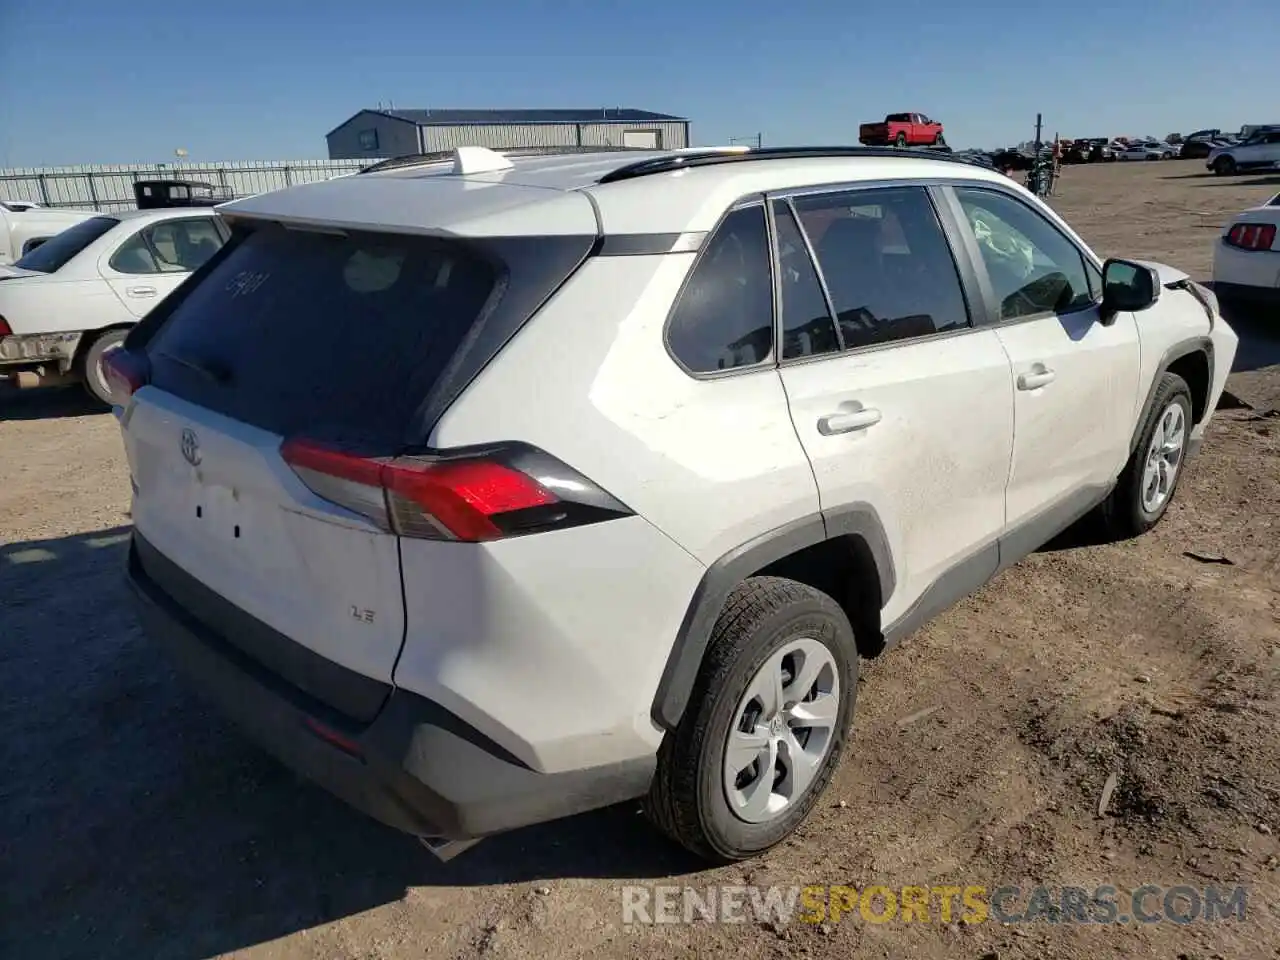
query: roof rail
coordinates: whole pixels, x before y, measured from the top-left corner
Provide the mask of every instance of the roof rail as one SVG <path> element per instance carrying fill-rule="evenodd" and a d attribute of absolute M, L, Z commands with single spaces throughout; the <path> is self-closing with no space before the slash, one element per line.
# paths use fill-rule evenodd
<path fill-rule="evenodd" d="M 933 159 L 976 166 L 976 161 L 968 157 L 957 155 L 947 149 L 847 146 L 806 147 L 769 147 L 727 152 L 722 148 L 707 148 L 706 152 L 684 151 L 645 159 L 613 170 L 601 177 L 598 183 L 607 184 L 649 175 L 690 168 L 723 164 L 776 159 L 849 158 Z"/>
<path fill-rule="evenodd" d="M 488 148 L 508 158 L 585 154 L 618 152 L 623 153 L 655 153 L 654 148 L 606 145 L 561 145 L 555 146 L 512 148 Z M 455 150 L 447 150 L 403 155 L 378 161 L 357 171 L 362 174 L 453 160 L 455 156 Z"/>

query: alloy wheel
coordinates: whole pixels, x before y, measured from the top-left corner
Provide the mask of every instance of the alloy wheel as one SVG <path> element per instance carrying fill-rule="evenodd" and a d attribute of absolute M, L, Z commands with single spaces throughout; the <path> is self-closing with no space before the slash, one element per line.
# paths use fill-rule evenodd
<path fill-rule="evenodd" d="M 723 782 L 729 809 L 740 819 L 752 824 L 772 820 L 797 803 L 811 786 L 834 740 L 841 693 L 838 669 L 831 651 L 816 640 L 800 637 L 774 652 L 753 676 L 737 708 L 724 751 Z"/>

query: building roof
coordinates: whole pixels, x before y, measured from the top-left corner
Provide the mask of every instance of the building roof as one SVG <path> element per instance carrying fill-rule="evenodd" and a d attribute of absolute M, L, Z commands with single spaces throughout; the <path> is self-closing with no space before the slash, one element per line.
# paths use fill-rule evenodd
<path fill-rule="evenodd" d="M 375 113 L 425 126 L 446 125 L 499 125 L 534 124 L 688 122 L 687 118 L 668 114 L 630 108 L 607 107 L 582 109 L 413 109 L 363 110 L 358 113 Z"/>

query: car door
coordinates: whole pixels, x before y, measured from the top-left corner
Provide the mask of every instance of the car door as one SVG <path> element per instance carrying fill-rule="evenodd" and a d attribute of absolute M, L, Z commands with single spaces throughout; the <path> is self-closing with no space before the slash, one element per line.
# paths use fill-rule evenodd
<path fill-rule="evenodd" d="M 1242 143 L 1232 149 L 1231 154 L 1238 167 L 1245 168 L 1254 167 L 1265 164 L 1267 160 L 1268 147 L 1266 134 L 1253 134 Z"/>
<path fill-rule="evenodd" d="M 1135 319 L 1131 313 L 1120 313 L 1104 321 L 1100 312 L 1101 272 L 1088 253 L 1028 200 L 993 184 L 989 186 L 957 186 L 950 192 L 968 238 L 977 248 L 976 256 L 990 303 L 988 317 L 1013 366 L 1015 426 L 1007 495 L 1008 535 L 1017 541 L 1009 553 L 1025 553 L 1039 545 L 1044 528 L 1064 525 L 1094 504 L 1117 477 L 1126 460 L 1138 399 L 1140 352 Z"/>
<path fill-rule="evenodd" d="M 1273 166 L 1280 165 L 1280 130 L 1275 130 L 1265 134 L 1264 142 L 1258 150 L 1256 162 L 1262 165 Z"/>
<path fill-rule="evenodd" d="M 99 263 L 99 271 L 134 319 L 140 319 L 219 249 L 226 238 L 214 216 L 204 215 L 151 222 L 130 234 L 114 249 L 104 254 Z"/>
<path fill-rule="evenodd" d="M 894 624 L 915 624 L 983 583 L 997 568 L 997 541 L 1005 520 L 1004 492 L 1013 437 L 1013 393 L 1008 360 L 994 330 L 972 327 L 960 271 L 928 187 L 901 184 L 778 195 L 770 203 L 775 233 L 780 316 L 780 370 L 796 431 L 811 461 L 829 531 L 839 530 L 841 513 L 856 504 L 870 504 L 878 514 L 894 561 L 896 584 L 883 605 L 882 619 L 892 637 Z"/>

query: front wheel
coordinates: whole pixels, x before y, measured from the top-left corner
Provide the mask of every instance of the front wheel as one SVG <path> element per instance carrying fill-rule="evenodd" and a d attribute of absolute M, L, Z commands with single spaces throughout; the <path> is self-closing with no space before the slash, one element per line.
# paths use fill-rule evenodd
<path fill-rule="evenodd" d="M 1215 160 L 1213 169 L 1216 174 L 1222 176 L 1229 176 L 1236 174 L 1236 162 L 1231 156 L 1223 156 Z"/>
<path fill-rule="evenodd" d="M 107 354 L 121 345 L 128 334 L 128 330 L 114 329 L 100 334 L 82 354 L 82 358 L 79 365 L 82 382 L 86 390 L 94 399 L 107 406 L 113 405 L 112 393 L 107 379 L 103 362 Z"/>
<path fill-rule="evenodd" d="M 1189 444 L 1192 421 L 1191 393 L 1185 380 L 1173 373 L 1163 374 L 1137 444 L 1113 491 L 1103 505 L 1102 515 L 1109 532 L 1118 539 L 1140 535 L 1152 529 L 1163 517 L 1171 502 L 1181 476 L 1185 453 Z"/>
<path fill-rule="evenodd" d="M 740 584 L 730 595 L 717 622 L 688 707 L 676 731 L 665 738 L 645 811 L 657 826 L 677 842 L 706 859 L 722 863 L 749 859 L 776 845 L 796 829 L 826 787 L 841 757 L 853 713 L 859 665 L 853 632 L 845 613 L 828 595 L 795 581 L 773 577 L 752 577 Z"/>

